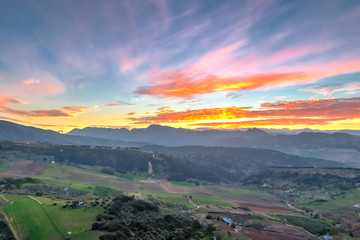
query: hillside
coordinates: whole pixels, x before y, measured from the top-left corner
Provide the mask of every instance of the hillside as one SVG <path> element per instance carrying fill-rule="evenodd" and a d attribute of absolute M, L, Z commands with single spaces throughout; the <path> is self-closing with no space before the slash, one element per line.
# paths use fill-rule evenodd
<path fill-rule="evenodd" d="M 215 147 L 194 146 L 174 147 L 168 147 L 151 145 L 141 147 L 142 150 L 151 151 L 174 156 L 179 159 L 182 159 L 198 165 L 212 167 L 223 170 L 230 173 L 235 173 L 240 176 L 246 176 L 261 169 L 272 166 L 295 167 L 345 167 L 346 165 L 338 162 L 323 160 L 324 159 L 308 158 L 291 155 L 276 151 L 267 149 L 239 148 Z"/>
<path fill-rule="evenodd" d="M 226 175 L 224 171 L 215 171 L 211 166 L 207 167 L 181 160 L 171 156 L 150 153 L 141 151 L 134 148 L 122 148 L 112 149 L 108 147 L 99 147 L 64 145 L 34 144 L 28 144 L 20 142 L 0 142 L 0 153 L 6 157 L 14 152 L 16 156 L 23 156 L 24 159 L 32 154 L 43 156 L 43 160 L 53 159 L 55 162 L 69 164 L 81 164 L 93 166 L 98 166 L 122 173 L 130 173 L 147 177 L 164 178 L 171 180 L 183 181 L 189 179 L 196 179 L 201 181 L 216 182 L 236 182 L 240 177 L 234 174 Z"/>
<path fill-rule="evenodd" d="M 135 129 L 129 130 L 124 128 L 120 129 L 98 128 L 94 128 L 90 127 L 82 129 L 75 129 L 68 133 L 68 135 L 79 136 L 86 136 L 116 140 L 128 141 L 145 142 L 168 146 L 181 146 L 192 145 L 215 146 L 249 147 L 260 148 L 269 148 L 273 149 L 278 148 L 294 147 L 303 148 L 316 148 L 321 147 L 340 148 L 360 150 L 360 137 L 345 133 L 307 132 L 303 132 L 296 134 L 270 134 L 263 130 L 255 128 L 249 129 L 245 131 L 235 130 L 230 131 L 220 130 L 208 130 L 198 131 L 180 128 L 175 128 L 157 125 L 150 125 L 149 127 L 141 129 Z"/>
<path fill-rule="evenodd" d="M 293 133 L 285 130 L 286 134 L 281 134 L 283 131 L 270 131 L 272 134 L 256 128 L 245 130 L 206 130 L 200 131 L 178 128 L 174 128 L 157 125 L 152 125 L 147 128 L 130 130 L 124 129 L 91 128 L 75 129 L 68 133 L 68 135 L 88 137 L 100 137 L 114 140 L 142 142 L 173 147 L 178 146 L 200 145 L 203 146 L 215 146 L 253 148 L 258 148 L 271 149 L 294 155 L 306 156 L 348 163 L 355 167 L 359 166 L 358 159 L 360 152 L 360 136 L 351 135 L 346 133 L 338 132 L 318 132 L 310 131 L 300 132 L 296 131 Z"/>
<path fill-rule="evenodd" d="M 122 141 L 117 140 L 117 141 L 112 140 L 86 136 L 73 136 L 59 133 L 54 131 L 31 127 L 0 120 L 0 141 L 20 141 L 39 142 L 43 142 L 54 144 L 79 145 L 101 146 L 124 147 L 132 147 L 141 146 L 147 143 L 130 143 Z"/>

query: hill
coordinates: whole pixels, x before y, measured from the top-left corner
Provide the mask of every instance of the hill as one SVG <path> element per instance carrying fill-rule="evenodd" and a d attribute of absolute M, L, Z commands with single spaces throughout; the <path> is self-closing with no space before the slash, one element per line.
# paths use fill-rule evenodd
<path fill-rule="evenodd" d="M 222 170 L 231 173 L 235 173 L 240 176 L 246 176 L 261 169 L 273 166 L 294 167 L 345 167 L 346 165 L 342 163 L 313 158 L 308 158 L 285 154 L 281 152 L 268 149 L 239 148 L 217 147 L 194 146 L 174 147 L 168 147 L 156 145 L 149 145 L 141 147 L 141 149 L 147 151 L 153 151 L 158 153 L 167 154 L 186 161 L 203 166 L 212 167 L 218 170 Z"/>
<path fill-rule="evenodd" d="M 248 147 L 263 148 L 270 148 L 270 149 L 291 147 L 308 148 L 326 147 L 333 148 L 340 148 L 360 150 L 360 137 L 345 133 L 307 132 L 303 132 L 296 134 L 270 134 L 263 130 L 252 128 L 245 131 L 235 130 L 230 131 L 220 130 L 206 130 L 200 131 L 156 125 L 150 125 L 149 127 L 141 129 L 131 129 L 133 130 L 124 129 L 94 128 L 90 127 L 82 129 L 75 129 L 69 132 L 68 135 L 79 136 L 85 136 L 110 139 L 115 140 L 143 142 L 167 146 L 184 146 L 191 145 L 214 146 Z"/>
<path fill-rule="evenodd" d="M 79 145 L 101 146 L 124 147 L 132 147 L 141 146 L 147 143 L 130 143 L 122 141 L 117 140 L 117 141 L 112 140 L 93 137 L 85 136 L 75 136 L 63 134 L 50 130 L 46 130 L 38 128 L 27 126 L 22 125 L 10 122 L 0 120 L 0 141 L 17 141 L 40 142 L 45 142 L 53 144 Z"/>
<path fill-rule="evenodd" d="M 254 128 L 243 131 L 239 130 L 207 130 L 199 131 L 180 128 L 174 128 L 157 125 L 152 125 L 147 128 L 130 130 L 124 129 L 91 128 L 75 129 L 68 133 L 68 135 L 88 137 L 100 137 L 115 140 L 141 142 L 147 142 L 153 144 L 162 145 L 171 147 L 178 146 L 200 145 L 203 146 L 214 146 L 256 148 L 272 149 L 294 155 L 308 156 L 330 160 L 350 163 L 355 167 L 359 166 L 358 159 L 360 152 L 360 136 L 351 135 L 346 133 L 336 132 L 332 133 L 307 131 L 293 134 L 287 130 L 287 134 L 276 134 L 280 131 L 271 134 L 263 130 Z"/>

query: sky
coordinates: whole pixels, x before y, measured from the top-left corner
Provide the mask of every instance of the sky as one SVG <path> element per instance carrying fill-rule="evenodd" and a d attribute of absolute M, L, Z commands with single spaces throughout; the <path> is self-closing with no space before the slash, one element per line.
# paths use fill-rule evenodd
<path fill-rule="evenodd" d="M 200 0 L 194 1 L 172 0 L 127 0 L 105 1 L 83 0 L 43 1 L 0 0 L 0 119 L 30 126 L 67 132 L 74 128 L 94 127 L 125 128 L 142 128 L 154 124 L 195 129 L 277 128 L 301 129 L 306 128 L 325 130 L 360 129 L 360 1 L 308 0 L 296 1 L 248 0 Z"/>

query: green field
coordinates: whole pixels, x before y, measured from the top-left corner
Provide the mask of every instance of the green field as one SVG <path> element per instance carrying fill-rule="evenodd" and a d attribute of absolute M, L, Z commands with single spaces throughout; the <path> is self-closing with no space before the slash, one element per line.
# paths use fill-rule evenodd
<path fill-rule="evenodd" d="M 59 230 L 64 236 L 69 232 L 72 232 L 72 236 L 81 235 L 86 232 L 84 231 L 90 230 L 92 225 L 96 220 L 96 215 L 104 210 L 103 208 L 97 207 L 96 208 L 91 206 L 86 208 L 82 207 L 75 209 L 68 208 L 64 209 L 60 206 L 48 205 L 43 207 L 45 208 L 53 222 Z"/>
<path fill-rule="evenodd" d="M 347 208 L 351 207 L 356 204 L 360 204 L 360 190 L 356 189 L 351 189 L 353 190 L 344 191 L 344 194 L 340 194 L 331 198 L 326 198 L 327 201 L 321 202 L 314 201 L 302 202 L 297 203 L 298 206 L 302 206 L 321 210 L 339 210 L 343 208 Z M 313 199 L 324 199 L 323 195 L 314 195 Z"/>
<path fill-rule="evenodd" d="M 33 239 L 42 240 L 46 240 L 50 239 L 52 240 L 63 239 L 63 237 L 58 230 L 51 220 L 44 208 L 36 201 L 27 196 L 11 195 L 5 195 L 5 198 L 12 203 L 8 204 L 2 206 L 3 211 L 6 213 L 20 240 Z"/>
<path fill-rule="evenodd" d="M 67 232 L 71 232 L 72 239 L 97 239 L 100 234 L 99 232 L 85 232 L 91 229 L 92 224 L 96 221 L 96 215 L 101 212 L 103 212 L 103 208 L 99 207 L 93 207 L 72 209 L 68 208 L 64 209 L 62 207 L 63 200 L 57 201 L 42 197 L 37 197 L 37 199 L 46 205 L 42 205 L 28 196 L 22 195 L 12 195 L 8 194 L 4 196 L 10 203 L 2 206 L 2 210 L 6 213 L 20 240 L 31 239 L 42 240 L 55 239 L 53 240 L 62 239 L 69 234 Z M 53 203 L 57 203 L 56 207 Z"/>

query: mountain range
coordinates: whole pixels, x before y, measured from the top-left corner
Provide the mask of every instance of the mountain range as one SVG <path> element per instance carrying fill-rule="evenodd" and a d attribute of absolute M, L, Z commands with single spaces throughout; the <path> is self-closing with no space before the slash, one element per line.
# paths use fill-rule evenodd
<path fill-rule="evenodd" d="M 89 127 L 82 129 L 75 129 L 68 133 L 68 135 L 76 136 L 104 138 L 114 140 L 140 142 L 144 142 L 171 147 L 180 146 L 198 145 L 205 146 L 216 146 L 233 147 L 260 148 L 276 150 L 289 154 L 318 158 L 349 163 L 355 166 L 359 166 L 358 160 L 360 155 L 360 136 L 350 134 L 342 132 L 312 132 L 308 131 L 299 133 L 283 134 L 269 133 L 263 130 L 255 128 L 244 130 L 192 130 L 180 128 L 175 128 L 157 125 L 150 125 L 149 127 L 141 129 L 135 129 L 129 130 L 124 128 L 120 129 L 96 128 Z"/>
<path fill-rule="evenodd" d="M 322 159 L 345 163 L 349 166 L 355 167 L 359 166 L 358 160 L 360 155 L 360 136 L 352 135 L 346 133 L 306 132 L 295 134 L 270 134 L 263 130 L 255 128 L 245 130 L 193 130 L 156 125 L 151 125 L 146 128 L 129 130 L 124 128 L 120 129 L 98 128 L 89 127 L 82 129 L 75 129 L 66 134 L 62 134 L 54 131 L 25 126 L 5 121 L 0 121 L 0 141 L 24 141 L 47 142 L 53 144 L 80 145 L 120 147 L 139 147 L 145 150 L 156 151 L 175 155 L 175 148 L 169 147 L 198 146 L 209 147 L 199 155 L 205 156 L 204 152 L 213 152 L 216 147 L 225 147 L 228 149 L 246 149 L 250 148 L 257 149 L 269 149 L 282 152 L 291 155 L 296 155 L 300 157 L 316 159 Z M 200 154 L 196 151 L 193 156 Z M 162 147 L 161 151 L 159 147 L 155 145 L 159 145 Z M 185 158 L 183 154 L 181 158 Z M 279 165 L 283 166 L 283 162 Z"/>

